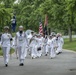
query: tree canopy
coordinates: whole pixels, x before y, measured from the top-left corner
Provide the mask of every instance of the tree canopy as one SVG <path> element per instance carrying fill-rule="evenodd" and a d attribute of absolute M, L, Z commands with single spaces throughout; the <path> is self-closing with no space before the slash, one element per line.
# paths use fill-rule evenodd
<path fill-rule="evenodd" d="M 69 33 L 70 36 L 72 33 L 72 31 L 76 33 L 76 13 L 75 15 L 76 11 L 76 0 L 17 0 L 19 1 L 15 3 L 16 0 L 0 0 L 0 31 L 3 31 L 1 30 L 2 28 L 2 27 L 8 24 L 9 25 L 11 25 L 11 22 L 10 22 L 13 15 L 14 14 L 16 15 L 17 23 L 17 28 L 19 25 L 23 25 L 25 28 L 26 29 L 31 29 L 35 31 L 38 31 L 39 29 L 38 30 L 39 26 L 39 22 L 41 19 L 44 27 L 45 14 L 49 15 L 48 16 L 48 28 L 51 28 L 52 32 L 53 31 L 59 32 L 60 31 L 64 33 L 65 35 L 67 31 L 68 32 L 67 34 Z M 71 36 L 70 37 L 71 39 Z"/>

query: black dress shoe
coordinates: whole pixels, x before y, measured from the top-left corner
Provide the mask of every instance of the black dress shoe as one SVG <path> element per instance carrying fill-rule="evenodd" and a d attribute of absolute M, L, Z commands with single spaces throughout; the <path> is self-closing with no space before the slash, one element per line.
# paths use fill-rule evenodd
<path fill-rule="evenodd" d="M 47 54 L 44 55 L 47 56 Z"/>
<path fill-rule="evenodd" d="M 58 52 L 61 54 L 63 52 Z"/>
<path fill-rule="evenodd" d="M 5 64 L 5 67 L 8 67 L 8 64 Z"/>
<path fill-rule="evenodd" d="M 20 64 L 18 65 L 20 66 L 24 66 L 24 64 L 22 63 Z"/>
<path fill-rule="evenodd" d="M 22 62 L 22 66 L 24 66 L 24 64 Z"/>
<path fill-rule="evenodd" d="M 60 53 L 57 53 L 58 56 Z"/>
<path fill-rule="evenodd" d="M 59 53 L 56 54 L 58 55 L 62 53 L 63 52 L 59 52 Z"/>

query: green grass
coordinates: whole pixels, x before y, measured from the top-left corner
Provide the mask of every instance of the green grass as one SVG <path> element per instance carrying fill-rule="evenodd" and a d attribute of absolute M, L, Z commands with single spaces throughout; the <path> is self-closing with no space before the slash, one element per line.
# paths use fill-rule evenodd
<path fill-rule="evenodd" d="M 76 51 L 76 38 L 74 38 L 72 42 L 69 42 L 69 39 L 64 39 L 64 44 L 63 48 L 66 49 Z"/>
<path fill-rule="evenodd" d="M 17 33 L 12 33 L 12 37 L 14 37 L 16 34 Z"/>
<path fill-rule="evenodd" d="M 2 50 L 0 47 L 0 56 L 3 55 Z"/>

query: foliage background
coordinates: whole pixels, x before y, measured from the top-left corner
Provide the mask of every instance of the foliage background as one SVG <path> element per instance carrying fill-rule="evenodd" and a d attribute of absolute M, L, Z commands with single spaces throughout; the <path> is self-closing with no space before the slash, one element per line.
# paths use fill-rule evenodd
<path fill-rule="evenodd" d="M 34 30 L 34 31 L 38 32 L 39 28 L 39 21 L 42 20 L 43 26 L 44 27 L 45 14 L 49 15 L 48 16 L 48 28 L 52 29 L 51 30 L 51 31 L 55 31 L 57 34 L 57 32 L 61 32 L 62 34 L 69 35 L 70 41 L 72 41 L 72 33 L 75 34 L 76 34 L 76 13 L 75 15 L 76 11 L 76 0 L 18 0 L 18 2 L 14 2 L 17 0 L 0 0 L 0 29 L 1 33 L 3 30 L 3 26 L 8 25 L 11 27 L 11 19 L 14 13 L 15 16 L 16 14 L 17 25 L 16 30 L 18 30 L 18 26 L 21 25 L 23 25 L 25 29 L 25 30 L 30 29 Z"/>

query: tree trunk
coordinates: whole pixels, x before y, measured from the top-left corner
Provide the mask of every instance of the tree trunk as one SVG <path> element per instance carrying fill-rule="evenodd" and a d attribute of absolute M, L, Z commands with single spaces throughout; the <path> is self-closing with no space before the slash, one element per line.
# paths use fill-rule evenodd
<path fill-rule="evenodd" d="M 69 41 L 72 42 L 72 27 L 69 26 L 68 30 L 69 34 Z"/>

